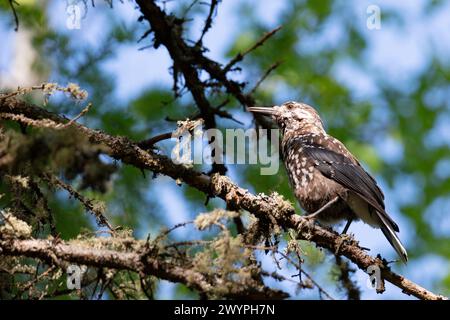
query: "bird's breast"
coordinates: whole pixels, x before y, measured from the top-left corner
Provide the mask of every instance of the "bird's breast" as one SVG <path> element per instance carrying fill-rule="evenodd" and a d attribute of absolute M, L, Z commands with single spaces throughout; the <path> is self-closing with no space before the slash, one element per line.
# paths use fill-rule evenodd
<path fill-rule="evenodd" d="M 344 197 L 345 189 L 335 182 L 323 176 L 318 170 L 313 167 L 312 171 L 304 170 L 308 173 L 303 173 L 300 169 L 300 174 L 294 174 L 291 178 L 291 185 L 293 186 L 295 195 L 304 209 L 311 213 L 316 211 L 326 204 L 331 200 L 339 195 Z"/>
<path fill-rule="evenodd" d="M 345 200 L 347 190 L 339 184 L 323 175 L 316 167 L 314 160 L 309 158 L 303 151 L 306 146 L 297 145 L 295 148 L 291 146 L 283 151 L 284 161 L 288 176 L 295 195 L 303 209 L 309 213 L 313 213 L 321 208 L 337 196 Z M 339 220 L 344 219 L 349 210 L 344 201 L 340 201 L 322 213 L 321 221 L 333 223 Z"/>

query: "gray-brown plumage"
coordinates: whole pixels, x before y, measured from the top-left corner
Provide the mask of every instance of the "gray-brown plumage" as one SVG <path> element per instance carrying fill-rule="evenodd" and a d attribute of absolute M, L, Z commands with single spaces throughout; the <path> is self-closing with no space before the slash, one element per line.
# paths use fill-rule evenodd
<path fill-rule="evenodd" d="M 380 228 L 390 243 L 404 262 L 407 262 L 407 253 L 396 234 L 399 230 L 398 226 L 392 219 L 385 210 L 383 193 L 372 176 L 366 172 L 357 160 L 340 141 L 325 132 L 322 121 L 316 111 L 306 104 L 294 102 L 287 102 L 282 105 L 269 108 L 252 107 L 248 111 L 270 115 L 277 123 L 282 132 L 281 152 L 295 195 L 303 209 L 311 216 L 326 224 L 332 224 L 344 220 L 348 221 L 344 233 L 352 221 L 360 219 L 375 228 Z"/>

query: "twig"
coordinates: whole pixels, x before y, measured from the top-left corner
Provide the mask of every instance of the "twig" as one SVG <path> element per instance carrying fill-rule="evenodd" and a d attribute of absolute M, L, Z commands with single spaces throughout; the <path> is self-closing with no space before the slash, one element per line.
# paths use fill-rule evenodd
<path fill-rule="evenodd" d="M 148 29 L 138 40 L 137 43 L 139 43 L 143 40 L 149 35 L 152 33 L 152 29 Z M 141 50 L 140 48 L 139 50 Z"/>
<path fill-rule="evenodd" d="M 161 141 L 166 140 L 172 138 L 173 132 L 168 132 L 166 133 L 160 134 L 148 139 L 138 142 L 137 145 L 141 148 L 146 150 L 151 148 L 157 143 Z"/>
<path fill-rule="evenodd" d="M 182 246 L 203 246 L 211 243 L 211 241 L 207 240 L 193 240 L 191 241 L 183 241 L 171 243 L 166 245 L 165 248 L 172 248 Z"/>
<path fill-rule="evenodd" d="M 187 15 L 191 10 L 197 3 L 200 0 L 193 0 L 189 5 L 184 11 L 182 15 L 183 19 L 185 20 L 187 16 Z"/>
<path fill-rule="evenodd" d="M 90 109 L 92 105 L 92 103 L 88 103 L 88 105 L 75 117 L 68 122 L 65 126 L 68 127 L 78 120 L 80 118 L 86 114 Z"/>
<path fill-rule="evenodd" d="M 334 300 L 334 298 L 314 280 L 312 276 L 311 277 L 308 273 L 304 271 L 300 264 L 291 259 L 288 255 L 280 251 L 277 251 L 277 253 L 284 257 L 284 258 L 294 266 L 311 281 L 314 285 L 319 291 L 320 293 L 325 295 L 328 299 L 333 300 Z"/>
<path fill-rule="evenodd" d="M 41 175 L 42 179 L 48 182 L 49 184 L 58 186 L 63 189 L 67 191 L 70 195 L 79 201 L 84 206 L 87 211 L 92 213 L 96 218 L 97 222 L 102 226 L 106 226 L 112 233 L 115 230 L 108 221 L 100 209 L 96 207 L 90 199 L 87 199 L 77 191 L 70 185 L 65 183 L 56 177 L 46 173 Z"/>
<path fill-rule="evenodd" d="M 216 0 L 211 0 L 210 9 L 207 17 L 200 37 L 196 44 L 196 46 L 200 46 L 202 43 L 204 37 L 208 31 L 212 26 L 213 16 L 216 12 L 218 3 L 220 1 Z"/>
<path fill-rule="evenodd" d="M 51 266 L 45 271 L 39 275 L 36 276 L 36 277 L 25 284 L 24 285 L 14 297 L 13 300 L 15 300 L 19 298 L 25 291 L 29 289 L 34 285 L 41 279 L 47 276 L 54 271 L 55 271 L 56 267 L 54 264 L 53 266 Z"/>
<path fill-rule="evenodd" d="M 213 112 L 222 118 L 230 119 L 231 120 L 241 125 L 244 125 L 244 123 L 234 118 L 229 112 L 222 110 L 221 110 L 218 108 L 213 108 Z"/>
<path fill-rule="evenodd" d="M 264 44 L 265 42 L 282 28 L 282 26 L 280 26 L 264 34 L 258 41 L 245 51 L 243 53 L 239 53 L 224 67 L 223 71 L 226 73 L 237 63 L 242 60 L 248 54 Z"/>
<path fill-rule="evenodd" d="M 66 87 L 60 86 L 56 83 L 44 83 L 37 86 L 25 87 L 21 88 L 19 86 L 17 90 L 7 94 L 0 93 L 0 102 L 19 95 L 23 95 L 31 92 L 37 90 L 42 90 L 45 95 L 44 101 L 46 105 L 48 97 L 52 95 L 55 91 L 59 91 L 64 93 L 68 93 L 72 99 L 80 101 L 86 99 L 88 95 L 87 91 L 81 89 L 77 84 L 73 83 L 69 83 Z"/>
<path fill-rule="evenodd" d="M 17 13 L 15 8 L 14 5 L 19 5 L 19 3 L 17 1 L 13 0 L 9 0 L 9 4 L 11 9 L 12 10 L 15 21 L 15 25 L 16 25 L 14 30 L 17 32 L 19 28 L 19 21 Z"/>
<path fill-rule="evenodd" d="M 159 234 L 155 240 L 155 242 L 157 242 L 168 235 L 170 233 L 175 230 L 179 228 L 184 227 L 189 224 L 193 224 L 195 222 L 193 221 L 186 221 L 188 222 L 184 222 L 177 224 L 169 229 L 165 230 Z"/>
<path fill-rule="evenodd" d="M 257 82 L 254 87 L 250 90 L 249 95 L 254 94 L 257 89 L 262 83 L 269 75 L 272 71 L 276 69 L 281 63 L 282 62 L 276 62 L 270 66 Z"/>

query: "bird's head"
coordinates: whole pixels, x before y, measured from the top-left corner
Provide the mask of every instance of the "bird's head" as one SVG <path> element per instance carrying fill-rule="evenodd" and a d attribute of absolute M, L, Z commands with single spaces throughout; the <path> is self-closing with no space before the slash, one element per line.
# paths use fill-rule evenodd
<path fill-rule="evenodd" d="M 297 102 L 289 101 L 280 106 L 266 107 L 250 107 L 246 109 L 251 112 L 271 116 L 277 123 L 278 127 L 282 130 L 284 134 L 290 131 L 307 131 L 311 133 L 318 133 L 324 131 L 322 121 L 314 108 L 306 104 Z"/>

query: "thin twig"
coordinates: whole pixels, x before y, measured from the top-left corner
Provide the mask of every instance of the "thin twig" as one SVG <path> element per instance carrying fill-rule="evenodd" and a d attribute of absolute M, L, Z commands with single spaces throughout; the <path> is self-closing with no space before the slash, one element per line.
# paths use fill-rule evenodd
<path fill-rule="evenodd" d="M 60 86 L 56 83 L 45 83 L 35 86 L 26 87 L 20 88 L 19 86 L 17 90 L 7 94 L 0 93 L 0 101 L 6 100 L 13 97 L 26 94 L 37 90 L 41 90 L 48 96 L 52 94 L 56 91 L 58 91 L 70 94 L 71 97 L 76 100 L 84 100 L 87 96 L 87 92 L 78 87 L 78 85 L 73 83 L 69 83 L 66 87 Z"/>
<path fill-rule="evenodd" d="M 143 40 L 149 35 L 152 33 L 152 29 L 148 29 L 138 40 L 137 43 L 139 43 Z M 139 49 L 139 50 L 143 50 L 141 49 L 143 48 Z M 146 48 L 145 46 L 144 48 Z"/>
<path fill-rule="evenodd" d="M 65 183 L 59 179 L 55 176 L 45 173 L 41 175 L 42 179 L 46 181 L 52 185 L 56 185 L 65 190 L 72 196 L 80 202 L 85 207 L 87 211 L 92 213 L 96 217 L 97 221 L 101 226 L 106 226 L 113 233 L 115 229 L 111 225 L 100 209 L 95 207 L 92 200 L 86 198 L 77 191 L 70 185 Z"/>
<path fill-rule="evenodd" d="M 293 260 L 286 254 L 280 251 L 277 253 L 281 255 L 294 266 L 311 281 L 314 285 L 314 286 L 318 288 L 319 292 L 323 293 L 328 299 L 333 300 L 335 299 L 329 294 L 328 294 L 326 290 L 322 287 L 314 280 L 312 276 L 311 276 L 306 272 L 303 269 L 300 264 L 297 263 Z"/>
<path fill-rule="evenodd" d="M 153 148 L 154 145 L 159 142 L 165 140 L 172 138 L 173 134 L 173 132 L 168 132 L 166 133 L 160 134 L 148 139 L 138 142 L 137 145 L 141 148 L 146 150 L 152 148 Z"/>
<path fill-rule="evenodd" d="M 229 112 L 222 110 L 221 110 L 218 108 L 213 108 L 213 111 L 214 113 L 222 118 L 230 119 L 231 120 L 241 125 L 244 125 L 244 123 L 234 118 Z"/>
<path fill-rule="evenodd" d="M 36 276 L 36 277 L 25 284 L 24 285 L 14 297 L 13 300 L 15 300 L 19 298 L 25 291 L 29 289 L 33 286 L 41 279 L 45 277 L 51 273 L 56 269 L 56 266 L 54 265 L 52 266 L 51 266 L 45 271 L 39 275 Z"/>
<path fill-rule="evenodd" d="M 195 222 L 191 220 L 192 221 L 188 221 L 180 223 L 179 223 L 175 225 L 169 229 L 167 229 L 163 231 L 159 234 L 155 240 L 155 242 L 157 242 L 165 237 L 170 233 L 179 228 L 184 227 L 189 224 L 193 224 Z"/>
<path fill-rule="evenodd" d="M 249 94 L 251 95 L 254 94 L 257 89 L 262 83 L 269 75 L 272 71 L 276 69 L 282 62 L 276 62 L 270 66 L 257 82 L 254 87 L 250 90 Z"/>
<path fill-rule="evenodd" d="M 86 114 L 90 109 L 92 105 L 92 103 L 88 103 L 88 105 L 75 117 L 68 122 L 65 126 L 68 127 L 78 120 L 80 118 Z"/>
<path fill-rule="evenodd" d="M 165 245 L 165 248 L 172 248 L 182 246 L 202 246 L 210 244 L 213 241 L 205 240 L 194 240 L 190 241 L 183 241 L 171 243 L 167 245 Z"/>
<path fill-rule="evenodd" d="M 245 51 L 243 53 L 239 53 L 225 66 L 223 70 L 225 73 L 229 71 L 235 64 L 242 60 L 248 54 L 264 44 L 265 42 L 282 28 L 282 26 L 280 26 L 264 34 L 258 41 Z"/>
<path fill-rule="evenodd" d="M 11 9 L 12 10 L 15 21 L 15 25 L 16 25 L 14 30 L 17 32 L 19 28 L 19 21 L 17 13 L 15 8 L 14 5 L 20 5 L 17 1 L 13 0 L 9 0 L 9 2 Z"/>
<path fill-rule="evenodd" d="M 197 3 L 200 0 L 193 0 L 185 10 L 182 15 L 184 21 L 185 19 L 186 21 L 186 18 L 188 14 L 191 10 Z"/>
<path fill-rule="evenodd" d="M 303 269 L 299 263 L 297 263 L 286 254 L 279 250 L 275 247 L 257 246 L 249 245 L 245 245 L 245 247 L 251 248 L 259 250 L 265 250 L 263 251 L 269 250 L 280 255 L 295 267 L 300 273 L 305 275 L 314 285 L 314 286 L 330 300 L 334 300 L 334 298 L 321 286 L 314 280 L 312 276 Z M 300 281 L 300 285 L 302 285 L 303 287 L 303 285 Z"/>
<path fill-rule="evenodd" d="M 201 45 L 204 37 L 208 31 L 212 26 L 213 19 L 213 15 L 216 13 L 217 7 L 219 1 L 217 0 L 211 0 L 210 9 L 207 17 L 200 37 L 196 44 L 196 46 L 197 46 Z"/>

